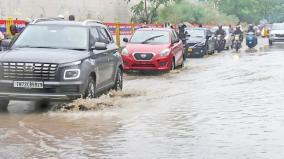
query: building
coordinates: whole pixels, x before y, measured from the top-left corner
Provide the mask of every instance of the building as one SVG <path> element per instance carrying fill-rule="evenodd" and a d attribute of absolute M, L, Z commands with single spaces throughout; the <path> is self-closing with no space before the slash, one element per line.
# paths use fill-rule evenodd
<path fill-rule="evenodd" d="M 135 0 L 129 4 L 126 3 L 125 0 L 0 0 L 0 19 L 6 18 L 10 16 L 14 18 L 23 19 L 30 18 L 51 17 L 55 17 L 61 14 L 67 17 L 71 14 L 75 14 L 76 18 L 81 20 L 86 19 L 96 19 L 101 20 L 105 22 L 114 22 L 118 18 L 122 22 L 129 22 L 131 18 L 130 6 L 140 0 Z"/>

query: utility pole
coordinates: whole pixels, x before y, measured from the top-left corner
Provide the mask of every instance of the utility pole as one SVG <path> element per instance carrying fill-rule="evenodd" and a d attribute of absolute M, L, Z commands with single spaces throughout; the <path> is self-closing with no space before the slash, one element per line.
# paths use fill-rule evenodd
<path fill-rule="evenodd" d="M 148 14 L 147 7 L 147 0 L 144 0 L 144 3 L 145 7 L 144 5 L 145 9 L 144 7 L 145 11 L 145 22 L 148 23 L 148 16 L 147 12 Z"/>

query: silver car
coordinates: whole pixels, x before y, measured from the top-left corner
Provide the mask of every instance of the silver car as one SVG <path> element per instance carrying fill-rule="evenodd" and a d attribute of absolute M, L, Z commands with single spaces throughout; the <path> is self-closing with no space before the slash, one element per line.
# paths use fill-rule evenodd
<path fill-rule="evenodd" d="M 275 42 L 284 42 L 284 23 L 274 23 L 271 28 L 269 38 L 269 44 L 271 45 Z"/>

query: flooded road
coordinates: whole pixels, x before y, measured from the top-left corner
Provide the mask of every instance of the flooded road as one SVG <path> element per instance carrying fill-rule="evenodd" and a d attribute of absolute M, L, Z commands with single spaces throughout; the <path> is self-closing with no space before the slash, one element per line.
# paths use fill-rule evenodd
<path fill-rule="evenodd" d="M 28 103 L 12 103 L 9 108 L 11 113 L 0 115 L 0 158 L 74 158 L 78 159 L 91 158 L 101 159 L 116 158 L 130 159 L 137 158 L 146 159 L 151 158 L 214 159 L 243 158 L 247 159 L 262 158 L 283 158 L 284 154 L 284 90 L 284 44 L 277 44 L 272 47 L 266 47 L 257 52 L 249 53 L 243 51 L 238 54 L 229 51 L 201 59 L 192 59 L 186 63 L 186 67 L 181 70 L 177 70 L 168 74 L 131 74 L 126 76 L 125 91 L 109 96 L 104 96 L 96 100 L 96 104 L 105 105 L 94 111 L 67 111 L 60 110 L 44 113 L 32 113 L 34 108 Z"/>

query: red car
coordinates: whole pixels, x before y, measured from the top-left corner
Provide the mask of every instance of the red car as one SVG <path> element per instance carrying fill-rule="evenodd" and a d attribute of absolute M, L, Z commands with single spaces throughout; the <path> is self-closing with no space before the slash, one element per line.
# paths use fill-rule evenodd
<path fill-rule="evenodd" d="M 181 41 L 178 37 L 176 33 L 173 29 L 161 28 L 144 28 L 136 31 L 129 41 L 127 38 L 122 39 L 127 43 L 126 47 L 122 50 L 121 54 L 123 59 L 124 70 L 152 70 L 167 71 L 175 69 L 178 66 L 183 66 L 184 59 L 183 58 L 183 45 Z"/>

